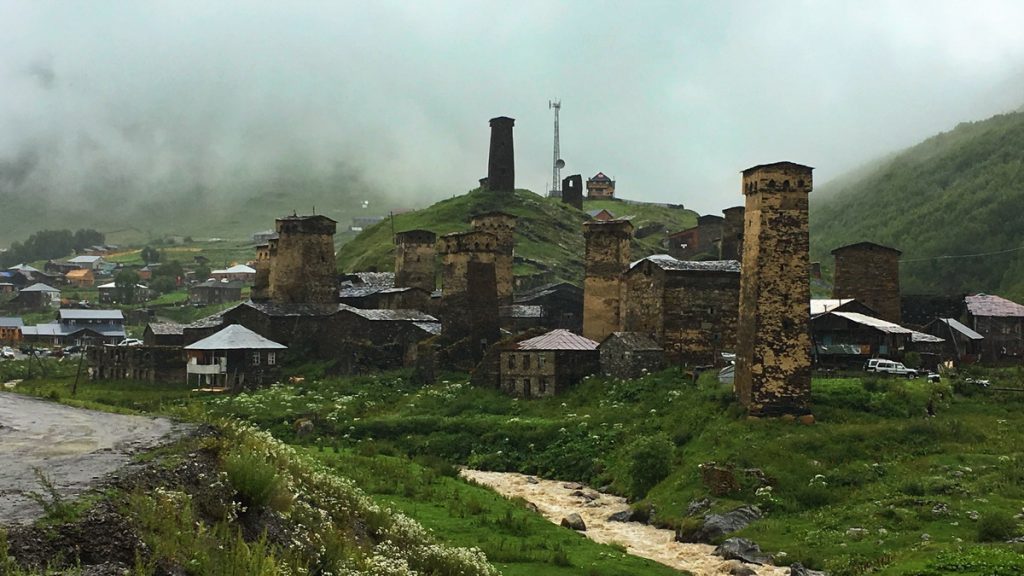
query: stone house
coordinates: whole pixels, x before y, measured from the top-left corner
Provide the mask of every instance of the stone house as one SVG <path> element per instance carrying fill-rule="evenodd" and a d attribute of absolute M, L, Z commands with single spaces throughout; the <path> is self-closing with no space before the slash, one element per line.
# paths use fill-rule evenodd
<path fill-rule="evenodd" d="M 610 199 L 615 197 L 615 182 L 602 172 L 598 172 L 595 176 L 587 179 L 586 186 L 588 199 Z"/>
<path fill-rule="evenodd" d="M 115 282 L 108 282 L 97 287 L 99 303 L 110 304 L 119 303 L 120 293 Z M 134 286 L 133 303 L 145 302 L 149 300 L 152 293 L 148 287 L 142 284 L 137 284 Z"/>
<path fill-rule="evenodd" d="M 697 226 L 669 235 L 669 255 L 681 260 L 695 260 L 720 259 L 720 245 L 723 229 L 724 217 L 715 215 L 704 215 L 698 217 Z"/>
<path fill-rule="evenodd" d="M 600 368 L 600 357 L 597 342 L 562 329 L 558 329 L 536 337 L 518 342 L 514 348 L 500 352 L 500 389 L 506 393 L 525 398 L 552 396 L 565 391 L 580 381 L 583 377 L 597 373 Z"/>
<path fill-rule="evenodd" d="M 985 338 L 980 344 L 982 361 L 993 362 L 1014 360 L 1019 361 L 1024 354 L 1024 306 L 998 296 L 986 294 L 977 294 L 965 297 L 967 312 L 967 320 L 965 324 Z"/>
<path fill-rule="evenodd" d="M 681 261 L 666 255 L 655 255 L 633 263 L 626 275 L 624 283 L 625 305 L 622 326 L 623 331 L 645 333 L 664 349 L 667 362 L 673 365 L 702 365 L 719 363 L 721 352 L 732 352 L 736 350 L 740 276 L 740 267 L 738 261 Z"/>
<path fill-rule="evenodd" d="M 430 294 L 420 286 L 396 286 L 398 274 L 387 272 L 357 272 L 344 274 L 339 278 L 338 302 L 354 307 L 368 309 L 389 309 L 393 310 L 408 309 L 427 310 L 430 305 Z"/>
<path fill-rule="evenodd" d="M 184 347 L 187 356 L 186 377 L 188 384 L 204 388 L 218 388 L 236 391 L 272 383 L 279 378 L 280 353 L 288 347 L 263 337 L 241 325 L 230 325 L 212 335 Z"/>
<path fill-rule="evenodd" d="M 664 351 L 655 341 L 645 334 L 633 332 L 612 332 L 599 346 L 601 370 L 604 374 L 618 378 L 625 379 L 638 378 L 646 372 L 656 372 L 663 369 L 665 361 Z"/>
<path fill-rule="evenodd" d="M 500 306 L 499 311 L 502 330 L 515 334 L 521 333 L 532 329 L 541 327 L 544 319 L 544 310 L 542 306 L 536 305 L 532 305 L 512 304 L 514 305 Z"/>
<path fill-rule="evenodd" d="M 219 280 L 212 278 L 206 281 L 191 286 L 188 290 L 188 299 L 190 304 L 201 306 L 234 302 L 242 300 L 242 293 L 245 283 L 241 281 Z"/>

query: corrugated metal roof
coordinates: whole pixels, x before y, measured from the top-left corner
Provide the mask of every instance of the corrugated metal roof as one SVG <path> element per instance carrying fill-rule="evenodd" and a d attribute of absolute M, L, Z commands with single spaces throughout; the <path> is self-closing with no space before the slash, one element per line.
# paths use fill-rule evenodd
<path fill-rule="evenodd" d="M 245 285 L 244 281 L 237 280 L 227 281 L 214 279 L 212 278 L 191 287 L 194 289 L 202 289 L 206 288 L 221 289 L 242 289 Z"/>
<path fill-rule="evenodd" d="M 15 327 L 20 327 L 24 326 L 23 318 L 17 317 L 0 317 L 0 327 L 10 328 Z"/>
<path fill-rule="evenodd" d="M 613 332 L 601 342 L 600 347 L 612 340 L 617 340 L 630 350 L 643 351 L 659 351 L 664 350 L 655 341 L 645 334 L 637 332 Z"/>
<path fill-rule="evenodd" d="M 63 324 L 56 322 L 44 324 L 38 324 L 34 326 L 27 326 L 23 327 L 22 332 L 24 336 L 68 336 L 86 331 L 93 332 L 105 337 L 120 338 L 125 337 L 125 332 L 123 326 L 112 324 L 74 325 Z"/>
<path fill-rule="evenodd" d="M 44 292 L 59 293 L 59 290 L 43 283 L 37 283 L 22 289 L 20 292 Z"/>
<path fill-rule="evenodd" d="M 233 324 L 208 337 L 184 347 L 188 350 L 236 350 L 240 349 L 247 350 L 279 350 L 288 348 L 283 345 L 272 341 L 238 324 Z"/>
<path fill-rule="evenodd" d="M 7 270 L 23 271 L 25 272 L 40 273 L 41 271 L 29 265 L 22 263 L 11 267 Z"/>
<path fill-rule="evenodd" d="M 100 260 L 102 256 L 90 255 L 81 255 L 70 259 L 66 262 L 73 264 L 86 263 L 94 263 Z"/>
<path fill-rule="evenodd" d="M 960 333 L 969 339 L 974 340 L 983 340 L 984 336 L 958 321 L 952 318 L 939 318 L 938 320 Z"/>
<path fill-rule="evenodd" d="M 723 260 L 697 261 L 679 260 L 667 254 L 657 254 L 639 260 L 632 263 L 630 267 L 631 269 L 643 261 L 649 261 L 663 270 L 680 271 L 740 273 L 740 262 L 735 260 Z"/>
<path fill-rule="evenodd" d="M 911 338 L 911 342 L 924 343 L 937 343 L 946 342 L 943 338 L 935 336 L 930 334 L 914 331 L 912 331 Z"/>
<path fill-rule="evenodd" d="M 516 305 L 502 306 L 499 310 L 499 315 L 504 318 L 543 318 L 543 306 L 537 305 L 526 305 L 514 304 Z"/>
<path fill-rule="evenodd" d="M 965 301 L 970 315 L 985 317 L 1024 317 L 1024 306 L 1004 298 L 995 295 L 981 294 L 965 297 Z"/>
<path fill-rule="evenodd" d="M 598 346 L 597 342 L 576 334 L 564 329 L 556 329 L 540 336 L 519 342 L 517 346 L 518 350 L 596 350 Z"/>
<path fill-rule="evenodd" d="M 214 270 L 210 274 L 255 274 L 255 269 L 243 264 L 239 264 L 226 269 Z"/>
<path fill-rule="evenodd" d="M 850 298 L 844 299 L 812 299 L 810 302 L 810 312 L 812 316 L 814 316 L 834 310 L 854 300 L 855 299 Z"/>
<path fill-rule="evenodd" d="M 66 309 L 62 309 L 58 311 L 60 320 L 123 320 L 124 318 L 122 311 L 117 309 L 109 310 Z"/>
<path fill-rule="evenodd" d="M 827 313 L 844 318 L 853 322 L 873 328 L 883 332 L 894 334 L 913 334 L 914 331 L 890 322 L 855 312 L 844 312 L 835 311 Z"/>

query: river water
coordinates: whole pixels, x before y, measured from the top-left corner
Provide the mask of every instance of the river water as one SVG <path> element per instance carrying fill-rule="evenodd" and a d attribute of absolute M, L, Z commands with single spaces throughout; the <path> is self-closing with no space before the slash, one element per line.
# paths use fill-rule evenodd
<path fill-rule="evenodd" d="M 563 518 L 575 512 L 583 518 L 587 529 L 583 534 L 598 542 L 608 544 L 615 543 L 625 546 L 628 553 L 653 560 L 676 569 L 689 571 L 698 576 L 717 576 L 727 574 L 741 563 L 734 560 L 726 561 L 712 554 L 715 547 L 709 545 L 675 542 L 673 531 L 633 522 L 615 522 L 606 520 L 612 514 L 629 508 L 624 498 L 597 492 L 584 487 L 582 491 L 594 500 L 572 495 L 582 489 L 571 483 L 539 479 L 528 480 L 529 476 L 513 473 L 491 472 L 465 469 L 460 472 L 462 477 L 488 487 L 509 498 L 520 497 L 536 506 L 540 513 L 554 523 L 560 523 Z M 790 572 L 788 568 L 746 564 L 760 576 L 785 576 Z"/>

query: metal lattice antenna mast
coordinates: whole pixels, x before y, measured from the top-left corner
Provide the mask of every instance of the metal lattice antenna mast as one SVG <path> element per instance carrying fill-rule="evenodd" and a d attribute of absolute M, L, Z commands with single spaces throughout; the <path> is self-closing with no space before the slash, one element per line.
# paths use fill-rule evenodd
<path fill-rule="evenodd" d="M 549 101 L 549 109 L 554 109 L 554 133 L 553 156 L 553 164 L 552 183 L 550 196 L 557 197 L 561 195 L 561 186 L 560 171 L 565 163 L 560 157 L 559 130 L 559 113 L 561 105 L 559 100 Z"/>

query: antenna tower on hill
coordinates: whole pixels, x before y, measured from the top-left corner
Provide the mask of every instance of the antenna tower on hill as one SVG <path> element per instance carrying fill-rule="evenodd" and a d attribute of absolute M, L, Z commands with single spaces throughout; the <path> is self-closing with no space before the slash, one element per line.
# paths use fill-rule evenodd
<path fill-rule="evenodd" d="M 561 105 L 559 100 L 549 100 L 549 109 L 554 109 L 554 134 L 553 157 L 553 162 L 552 185 L 549 194 L 550 197 L 561 197 L 561 185 L 560 172 L 561 168 L 565 166 L 565 162 L 560 157 L 559 132 L 559 114 Z"/>

